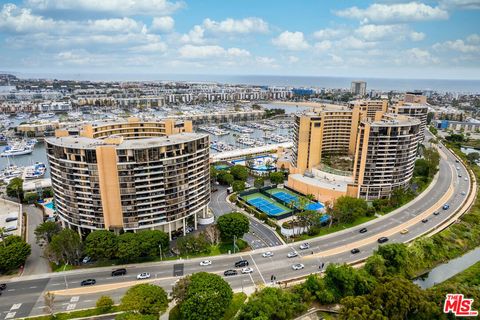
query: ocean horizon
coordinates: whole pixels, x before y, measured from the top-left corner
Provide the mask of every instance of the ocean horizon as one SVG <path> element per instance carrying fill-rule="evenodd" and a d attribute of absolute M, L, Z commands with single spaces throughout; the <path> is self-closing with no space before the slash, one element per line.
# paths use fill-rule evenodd
<path fill-rule="evenodd" d="M 113 73 L 37 73 L 5 72 L 13 74 L 20 78 L 69 80 L 84 81 L 163 81 L 196 82 L 217 83 L 243 85 L 276 86 L 308 87 L 325 88 L 329 89 L 338 88 L 350 88 L 351 81 L 358 80 L 362 80 L 367 82 L 367 91 L 371 90 L 388 91 L 397 91 L 430 90 L 439 92 L 474 93 L 480 93 L 480 80 L 440 79 L 409 79 L 379 78 L 367 77 L 363 78 L 353 77 L 309 76 L 254 75 L 183 74 L 168 74 L 138 73 L 133 74 Z"/>

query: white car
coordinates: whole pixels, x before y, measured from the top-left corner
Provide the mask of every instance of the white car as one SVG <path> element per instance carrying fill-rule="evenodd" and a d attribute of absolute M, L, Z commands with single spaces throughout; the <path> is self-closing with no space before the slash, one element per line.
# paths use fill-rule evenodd
<path fill-rule="evenodd" d="M 300 245 L 300 249 L 303 250 L 309 249 L 310 247 L 309 243 L 303 243 Z"/>
<path fill-rule="evenodd" d="M 293 258 L 299 255 L 298 254 L 298 253 L 294 251 L 290 252 L 287 254 L 288 259 L 289 258 Z"/>
<path fill-rule="evenodd" d="M 299 270 L 304 269 L 305 266 L 303 264 L 299 263 L 297 264 L 293 264 L 292 267 L 293 270 Z"/>
<path fill-rule="evenodd" d="M 91 261 L 91 257 L 87 256 L 83 258 L 82 263 L 85 264 L 89 263 Z"/>
<path fill-rule="evenodd" d="M 141 280 L 150 278 L 150 273 L 146 272 L 142 273 L 141 273 L 137 275 L 137 280 Z"/>
<path fill-rule="evenodd" d="M 253 272 L 253 268 L 249 267 L 246 267 L 241 270 L 242 274 L 248 274 Z"/>
<path fill-rule="evenodd" d="M 273 252 L 269 251 L 264 253 L 263 252 L 262 257 L 266 258 L 267 257 L 271 257 L 275 254 Z"/>
<path fill-rule="evenodd" d="M 200 262 L 200 266 L 208 266 L 212 264 L 213 263 L 209 260 L 205 260 Z"/>

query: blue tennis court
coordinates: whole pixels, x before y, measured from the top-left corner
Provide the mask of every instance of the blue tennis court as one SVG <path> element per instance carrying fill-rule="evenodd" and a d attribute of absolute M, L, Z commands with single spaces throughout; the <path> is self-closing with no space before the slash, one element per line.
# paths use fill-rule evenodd
<path fill-rule="evenodd" d="M 266 200 L 262 198 L 254 198 L 256 199 L 251 199 L 247 201 L 250 204 L 256 207 L 269 215 L 277 215 L 283 212 L 284 210 L 280 208 L 275 204 L 271 203 Z"/>
<path fill-rule="evenodd" d="M 288 193 L 284 191 L 274 191 L 270 194 L 275 198 L 281 200 L 288 204 L 292 202 L 292 200 L 295 204 L 295 208 L 296 206 L 298 208 L 300 204 L 299 197 L 290 193 Z M 313 210 L 311 211 L 319 210 L 324 208 L 324 205 L 318 202 L 313 202 L 309 201 L 310 203 L 306 205 L 305 209 L 308 210 Z"/>

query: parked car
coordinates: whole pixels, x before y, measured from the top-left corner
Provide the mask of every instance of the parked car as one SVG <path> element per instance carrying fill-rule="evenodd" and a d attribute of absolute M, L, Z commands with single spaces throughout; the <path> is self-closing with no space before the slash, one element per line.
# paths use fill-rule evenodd
<path fill-rule="evenodd" d="M 231 269 L 232 270 L 227 270 L 224 272 L 224 276 L 233 276 L 238 274 L 239 273 L 235 270 Z"/>
<path fill-rule="evenodd" d="M 96 284 L 96 280 L 94 279 L 85 279 L 87 280 L 83 280 L 81 283 L 81 286 L 85 286 L 94 285 Z"/>
<path fill-rule="evenodd" d="M 353 254 L 356 254 L 360 252 L 361 251 L 357 248 L 355 248 L 351 250 L 352 255 Z"/>
<path fill-rule="evenodd" d="M 377 242 L 380 243 L 384 243 L 388 241 L 389 239 L 386 237 L 382 237 L 378 239 Z"/>
<path fill-rule="evenodd" d="M 125 268 L 121 268 L 119 269 L 113 270 L 111 273 L 112 278 L 114 276 L 120 276 L 125 275 L 127 274 L 127 270 Z"/>
<path fill-rule="evenodd" d="M 294 251 L 290 252 L 287 254 L 288 259 L 289 258 L 293 258 L 298 256 L 298 253 Z"/>
<path fill-rule="evenodd" d="M 309 243 L 302 243 L 300 246 L 300 250 L 305 250 L 310 248 L 310 247 Z"/>
<path fill-rule="evenodd" d="M 91 261 L 91 257 L 87 256 L 83 258 L 82 263 L 85 264 L 89 263 Z"/>
<path fill-rule="evenodd" d="M 137 280 L 141 280 L 150 278 L 150 273 L 146 272 L 144 272 L 137 275 Z"/>
<path fill-rule="evenodd" d="M 359 230 L 359 233 L 366 233 L 368 231 L 367 228 L 363 228 Z"/>
<path fill-rule="evenodd" d="M 237 261 L 234 266 L 238 268 L 239 267 L 245 267 L 249 265 L 249 262 L 246 260 L 239 260 L 241 261 Z"/>
<path fill-rule="evenodd" d="M 269 251 L 264 253 L 263 252 L 262 257 L 266 258 L 267 257 L 271 257 L 275 254 L 273 252 Z"/>
<path fill-rule="evenodd" d="M 304 269 L 305 266 L 303 264 L 299 263 L 295 264 L 293 264 L 292 267 L 293 270 L 299 270 Z"/>
<path fill-rule="evenodd" d="M 247 268 L 243 268 L 241 271 L 242 274 L 248 274 L 253 272 L 253 268 L 249 267 L 245 267 Z"/>
<path fill-rule="evenodd" d="M 200 262 L 200 266 L 208 266 L 212 264 L 213 263 L 209 260 L 205 260 Z"/>
<path fill-rule="evenodd" d="M 10 222 L 18 220 L 18 217 L 7 217 L 5 220 L 5 222 Z"/>
<path fill-rule="evenodd" d="M 0 291 L 5 290 L 7 288 L 7 284 L 3 283 L 1 284 L 0 285 Z"/>
<path fill-rule="evenodd" d="M 17 230 L 17 226 L 10 226 L 5 228 L 5 232 L 13 231 Z"/>

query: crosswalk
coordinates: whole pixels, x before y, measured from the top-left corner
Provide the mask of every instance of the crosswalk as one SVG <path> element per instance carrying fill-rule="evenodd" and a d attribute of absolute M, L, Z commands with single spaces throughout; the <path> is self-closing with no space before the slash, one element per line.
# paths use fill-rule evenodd
<path fill-rule="evenodd" d="M 23 312 L 20 312 L 24 304 L 20 303 L 17 303 L 12 305 L 8 311 L 3 312 L 4 317 L 2 319 L 2 313 L 0 313 L 0 320 L 5 319 L 3 320 L 8 320 L 17 318 L 26 315 L 22 315 L 26 312 L 29 313 L 29 311 L 26 311 L 25 308 L 32 308 L 32 306 L 29 307 L 28 305 L 25 306 Z M 72 311 L 76 309 L 78 304 L 80 300 L 80 296 L 72 296 L 69 300 L 55 303 L 55 312 L 68 311 Z M 33 309 L 40 309 L 43 311 L 45 307 L 43 301 L 39 299 Z M 40 312 L 43 313 L 45 312 Z"/>
<path fill-rule="evenodd" d="M 10 311 L 6 314 L 5 319 L 13 319 L 15 316 L 19 308 L 21 307 L 22 303 L 16 303 L 18 304 L 13 304 L 11 308 L 10 307 Z"/>

